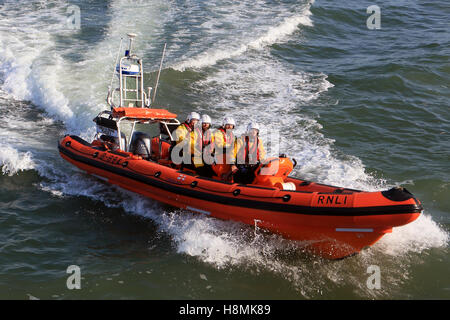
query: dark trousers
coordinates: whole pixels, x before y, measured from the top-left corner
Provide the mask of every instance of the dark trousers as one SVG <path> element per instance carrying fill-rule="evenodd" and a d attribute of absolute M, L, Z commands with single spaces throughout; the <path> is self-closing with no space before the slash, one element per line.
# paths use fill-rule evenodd
<path fill-rule="evenodd" d="M 244 184 L 251 184 L 254 180 L 256 176 L 255 175 L 255 170 L 256 170 L 258 166 L 256 165 L 238 165 L 238 170 L 233 176 L 233 178 L 234 182 Z"/>
<path fill-rule="evenodd" d="M 196 172 L 201 176 L 212 178 L 215 174 L 214 170 L 213 170 L 211 165 L 203 165 L 203 166 L 196 168 Z"/>

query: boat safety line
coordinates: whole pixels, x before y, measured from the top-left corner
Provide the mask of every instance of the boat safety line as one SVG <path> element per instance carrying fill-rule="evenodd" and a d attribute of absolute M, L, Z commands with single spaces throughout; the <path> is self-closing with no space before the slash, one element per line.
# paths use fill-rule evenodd
<path fill-rule="evenodd" d="M 232 194 L 236 189 L 235 189 L 231 191 L 221 191 L 208 188 L 198 185 L 195 187 L 211 192 L 228 194 Z M 283 196 L 279 196 L 275 197 L 265 196 L 249 195 L 242 193 L 240 193 L 240 195 L 249 197 L 258 198 L 282 199 L 283 199 Z M 190 183 L 176 183 L 170 180 L 164 179 L 163 178 L 159 176 L 157 178 L 165 182 L 176 185 L 180 185 L 187 186 L 192 184 Z M 128 169 L 139 174 L 145 175 L 151 177 L 155 176 L 153 175 L 155 174 L 149 174 L 143 173 L 134 169 L 130 167 L 128 167 Z"/>
<path fill-rule="evenodd" d="M 97 160 L 81 156 L 60 145 L 58 147 L 60 152 L 75 161 L 81 163 L 127 178 L 173 193 L 202 200 L 209 201 L 226 205 L 237 206 L 270 211 L 277 211 L 287 213 L 312 215 L 351 216 L 385 215 L 396 214 L 408 214 L 420 212 L 422 208 L 416 205 L 409 204 L 407 205 L 382 206 L 372 207 L 352 207 L 348 208 L 332 207 L 314 207 L 283 203 L 279 203 L 246 199 L 236 197 L 232 198 L 225 196 L 216 195 L 194 190 L 196 188 L 187 188 L 166 183 L 155 178 L 136 175 L 135 173 L 101 162 Z"/>

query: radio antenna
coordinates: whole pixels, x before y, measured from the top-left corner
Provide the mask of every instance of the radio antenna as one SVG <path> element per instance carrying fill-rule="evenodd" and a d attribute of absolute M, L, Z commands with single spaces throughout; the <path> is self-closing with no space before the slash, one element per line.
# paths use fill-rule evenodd
<path fill-rule="evenodd" d="M 153 103 L 155 102 L 156 94 L 159 82 L 160 75 L 162 68 L 162 66 L 165 54 L 166 48 L 166 44 L 165 42 L 164 46 L 161 60 L 159 70 L 157 77 L 154 93 L 153 91 L 153 97 L 152 101 Z"/>

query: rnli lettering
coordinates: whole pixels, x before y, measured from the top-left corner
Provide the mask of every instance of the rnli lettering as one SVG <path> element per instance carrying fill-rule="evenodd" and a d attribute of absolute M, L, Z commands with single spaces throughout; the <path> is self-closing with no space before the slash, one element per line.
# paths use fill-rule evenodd
<path fill-rule="evenodd" d="M 346 205 L 347 203 L 347 196 L 329 195 L 319 195 L 317 199 L 317 204 L 320 205 L 328 206 L 335 205 Z"/>

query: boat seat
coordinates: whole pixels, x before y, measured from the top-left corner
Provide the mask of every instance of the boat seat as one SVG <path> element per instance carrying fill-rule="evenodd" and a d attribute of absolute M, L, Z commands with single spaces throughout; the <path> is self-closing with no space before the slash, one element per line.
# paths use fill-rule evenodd
<path fill-rule="evenodd" d="M 158 137 L 153 137 L 151 141 L 151 152 L 152 158 L 156 159 L 160 159 L 169 160 L 170 158 L 171 145 L 172 144 L 167 141 L 161 139 L 157 136 Z M 160 144 L 161 146 L 161 155 L 160 152 Z"/>
<path fill-rule="evenodd" d="M 100 136 L 100 140 L 101 140 L 109 145 L 110 148 L 114 149 L 118 149 L 119 147 L 119 139 L 116 137 L 110 135 L 106 135 L 104 134 Z M 126 137 L 124 133 L 121 133 L 122 141 L 124 147 L 126 148 L 127 146 L 127 141 Z M 126 151 L 128 150 L 123 150 Z"/>

